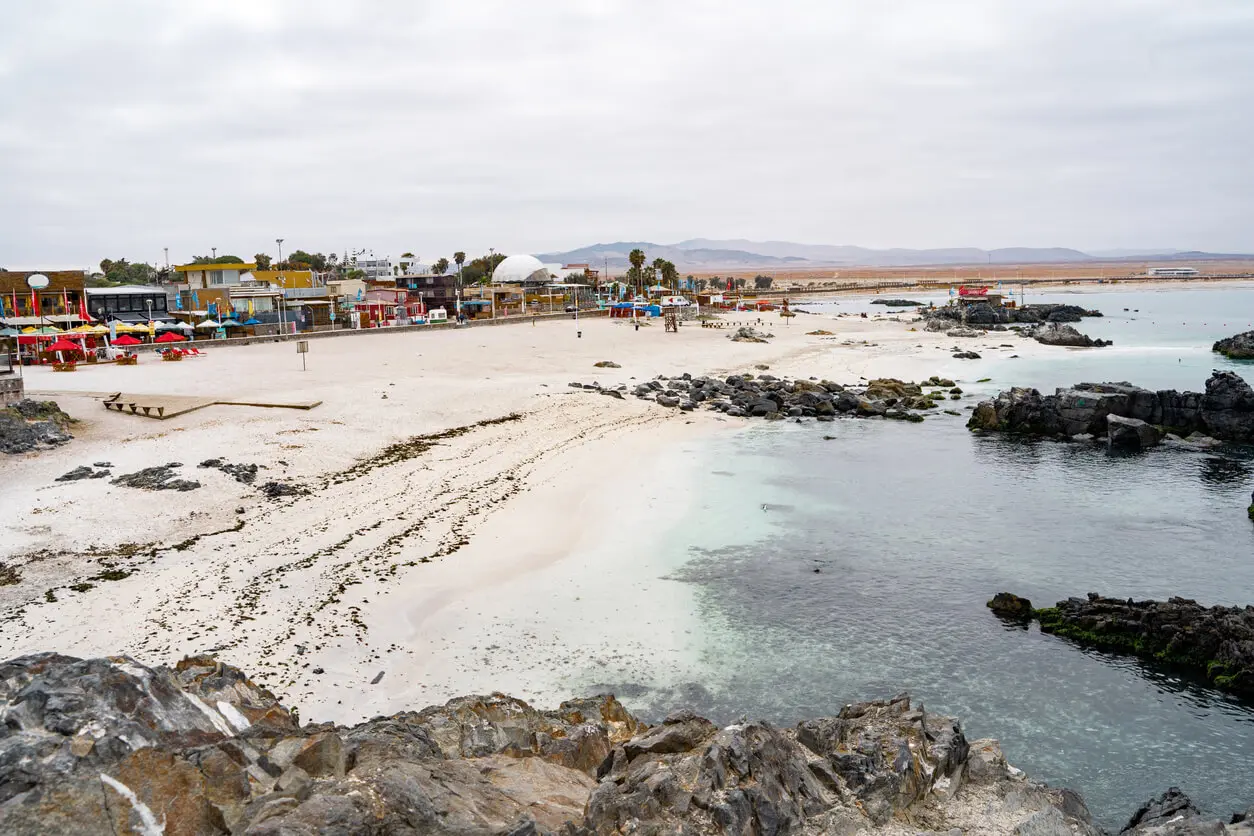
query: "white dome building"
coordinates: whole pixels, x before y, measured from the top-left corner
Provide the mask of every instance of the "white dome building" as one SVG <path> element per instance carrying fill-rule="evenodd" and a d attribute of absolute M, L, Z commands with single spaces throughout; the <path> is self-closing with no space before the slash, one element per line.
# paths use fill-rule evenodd
<path fill-rule="evenodd" d="M 548 271 L 538 259 L 529 255 L 519 254 L 509 256 L 499 263 L 493 272 L 492 277 L 493 282 L 501 283 L 547 282 L 550 277 Z"/>

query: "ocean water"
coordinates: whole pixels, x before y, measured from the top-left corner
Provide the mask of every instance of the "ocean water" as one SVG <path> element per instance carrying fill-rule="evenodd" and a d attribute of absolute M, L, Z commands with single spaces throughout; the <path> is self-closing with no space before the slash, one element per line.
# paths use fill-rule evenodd
<path fill-rule="evenodd" d="M 1140 802 L 1170 786 L 1181 786 L 1201 806 L 1219 816 L 1254 803 L 1254 706 L 1206 687 L 1188 675 L 1085 649 L 1036 630 L 1004 626 L 984 606 L 1001 589 L 1029 597 L 1039 606 L 1091 591 L 1120 597 L 1192 597 L 1206 603 L 1254 604 L 1254 527 L 1245 515 L 1254 483 L 1254 455 L 1243 449 L 1201 454 L 1161 449 L 1138 455 L 1111 455 L 1102 447 L 975 437 L 966 431 L 962 417 L 938 415 L 918 425 L 850 420 L 827 424 L 764 424 L 713 439 L 692 455 L 701 463 L 691 515 L 665 538 L 675 551 L 667 581 L 691 587 L 702 627 L 691 667 L 672 681 L 588 681 L 612 689 L 646 717 L 686 704 L 723 723 L 745 714 L 786 724 L 837 711 L 845 703 L 908 691 L 931 710 L 959 715 L 969 738 L 999 737 L 1010 760 L 1036 779 L 1080 790 L 1103 825 L 1117 829 Z M 972 365 L 970 374 L 994 377 L 988 385 L 962 384 L 970 392 L 990 392 L 1009 385 L 1055 386 L 1085 380 L 1127 380 L 1147 386 L 1200 389 L 1212 368 L 1233 368 L 1254 380 L 1254 366 L 1229 363 L 1208 350 L 1213 340 L 1254 326 L 1254 289 L 1228 286 L 1156 292 L 1030 293 L 1028 301 L 1074 301 L 1108 314 L 1078 326 L 1087 333 L 1115 340 L 1114 349 L 1060 352 L 1043 360 L 999 359 Z M 841 300 L 840 310 L 875 310 L 862 302 Z"/>

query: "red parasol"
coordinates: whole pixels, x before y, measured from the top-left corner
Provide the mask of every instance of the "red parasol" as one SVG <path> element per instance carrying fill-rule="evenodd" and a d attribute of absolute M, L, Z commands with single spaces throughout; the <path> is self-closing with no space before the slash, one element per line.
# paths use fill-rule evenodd
<path fill-rule="evenodd" d="M 141 345 L 142 341 L 134 337 L 127 334 L 124 334 L 112 341 L 115 346 L 130 346 Z"/>
<path fill-rule="evenodd" d="M 155 342 L 160 343 L 171 343 L 185 341 L 186 338 L 173 331 L 167 331 L 155 339 Z"/>
<path fill-rule="evenodd" d="M 51 344 L 47 346 L 44 350 L 48 351 L 61 352 L 70 351 L 83 352 L 82 346 L 61 337 Z"/>

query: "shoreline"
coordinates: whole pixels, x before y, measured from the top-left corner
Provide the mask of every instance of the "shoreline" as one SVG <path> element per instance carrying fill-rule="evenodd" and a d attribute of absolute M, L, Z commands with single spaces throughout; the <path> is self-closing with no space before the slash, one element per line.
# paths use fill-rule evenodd
<path fill-rule="evenodd" d="M 570 379 L 613 385 L 663 374 L 761 372 L 794 377 L 817 375 L 848 384 L 871 376 L 918 380 L 937 375 L 963 381 L 966 407 L 981 396 L 975 380 L 1000 362 L 995 353 L 1045 357 L 1058 350 L 1023 339 L 999 349 L 1000 333 L 958 342 L 987 353 L 984 361 L 953 360 L 946 335 L 912 330 L 900 316 L 859 317 L 837 312 L 784 319 L 749 313 L 724 315 L 729 324 L 757 323 L 777 336 L 767 345 L 732 343 L 727 330 L 684 327 L 678 335 L 607 319 L 583 321 L 581 338 L 565 320 L 519 326 L 330 341 L 303 374 L 282 343 L 221 351 L 186 363 L 103 368 L 81 375 L 31 374 L 35 382 L 81 393 L 56 397 L 81 422 L 67 447 L 9 460 L 13 490 L 0 500 L 5 536 L 0 562 L 15 564 L 22 581 L 0 589 L 0 614 L 14 619 L 0 639 L 0 655 L 52 649 L 84 657 L 127 651 L 150 663 L 171 663 L 182 655 L 212 650 L 317 716 L 344 722 L 478 690 L 505 689 L 540 702 L 570 691 L 574 672 L 598 670 L 611 630 L 592 643 L 578 627 L 599 615 L 591 605 L 554 595 L 597 567 L 613 567 L 629 585 L 634 554 L 657 545 L 684 516 L 681 485 L 691 483 L 699 457 L 675 452 L 713 435 L 746 427 L 749 421 L 607 398 L 567 388 Z M 165 423 L 106 412 L 88 392 L 114 390 L 181 395 L 201 390 L 236 382 L 235 396 L 318 397 L 325 403 L 308 413 L 215 406 Z M 100 482 L 56 483 L 55 476 L 94 460 L 115 463 L 113 475 L 174 460 L 204 487 L 187 493 L 137 491 Z M 264 465 L 259 481 L 276 479 L 308 488 L 311 494 L 278 501 L 195 463 L 215 457 Z M 517 422 L 474 428 L 404 459 L 349 477 L 391 443 L 516 413 Z M 650 656 L 646 640 L 676 632 L 655 626 L 641 633 L 624 676 Z M 654 616 L 693 631 L 691 607 L 656 606 Z M 700 644 L 699 629 L 665 649 L 673 661 Z M 507 641 L 542 622 L 550 637 Z M 112 581 L 91 580 L 103 569 L 135 573 Z M 621 369 L 593 368 L 602 359 L 617 360 Z M 836 332 L 831 338 L 807 334 L 818 327 Z M 669 522 L 639 533 L 655 517 Z M 628 537 L 607 544 L 620 526 Z"/>

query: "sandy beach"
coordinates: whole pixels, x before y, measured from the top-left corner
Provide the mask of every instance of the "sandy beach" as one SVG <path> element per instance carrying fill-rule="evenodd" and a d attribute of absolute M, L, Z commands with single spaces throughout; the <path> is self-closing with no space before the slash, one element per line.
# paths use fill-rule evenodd
<path fill-rule="evenodd" d="M 77 420 L 74 441 L 58 449 L 8 458 L 0 561 L 19 572 L 20 582 L 0 588 L 0 652 L 9 657 L 45 649 L 84 657 L 125 652 L 149 664 L 171 664 L 186 654 L 211 652 L 249 672 L 308 716 L 344 722 L 437 702 L 462 693 L 502 689 L 528 699 L 556 701 L 573 677 L 599 667 L 616 676 L 659 674 L 693 652 L 690 608 L 667 598 L 688 593 L 657 581 L 667 569 L 652 562 L 650 542 L 681 519 L 700 440 L 712 433 L 739 431 L 747 421 L 570 389 L 569 381 L 618 384 L 665 374 L 754 372 L 762 364 L 779 376 L 815 376 L 848 383 L 880 376 L 917 380 L 936 374 L 970 382 L 1000 355 L 1058 351 L 1005 333 L 960 341 L 988 359 L 952 360 L 953 337 L 910 329 L 909 317 L 729 314 L 722 330 L 686 323 L 677 334 L 602 318 L 566 321 L 314 341 L 305 372 L 291 343 L 209 348 L 206 356 L 168 364 L 146 354 L 137 367 L 102 366 L 65 374 L 30 369 L 26 381 L 30 397 L 55 400 Z M 117 392 L 274 401 L 322 401 L 311 411 L 215 405 L 165 422 L 105 411 L 101 400 Z M 137 490 L 100 480 L 54 481 L 73 467 L 107 461 L 114 476 L 177 461 L 180 477 L 203 485 L 189 492 Z M 196 466 L 208 458 L 262 466 L 256 484 L 276 480 L 300 487 L 302 495 L 272 499 L 221 471 Z M 776 337 L 767 344 L 730 342 L 728 327 L 757 321 Z M 618 362 L 619 369 L 594 368 L 601 359 Z"/>

